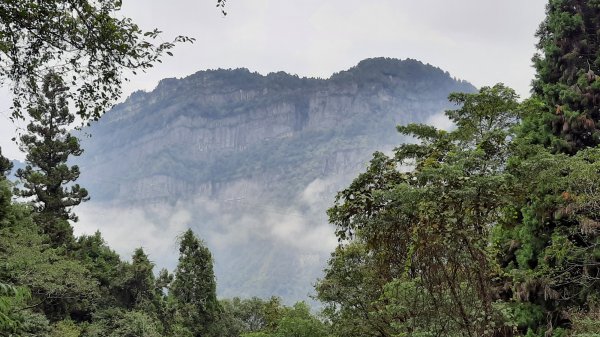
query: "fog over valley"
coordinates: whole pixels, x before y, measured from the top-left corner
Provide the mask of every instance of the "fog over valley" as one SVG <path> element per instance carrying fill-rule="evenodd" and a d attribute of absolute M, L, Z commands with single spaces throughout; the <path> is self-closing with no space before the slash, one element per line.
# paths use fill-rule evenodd
<path fill-rule="evenodd" d="M 173 266 L 176 261 L 176 236 L 189 227 L 194 229 L 214 253 L 219 294 L 225 297 L 278 295 L 289 303 L 307 299 L 337 241 L 325 211 L 332 205 L 336 192 L 347 186 L 358 173 L 364 170 L 374 151 L 389 152 L 403 140 L 394 128 L 400 123 L 425 122 L 447 130 L 451 125 L 443 111 L 453 106 L 446 98 L 453 91 L 475 91 L 469 83 L 454 79 L 441 69 L 413 60 L 376 58 L 362 61 L 354 67 L 335 74 L 329 79 L 302 78 L 281 72 L 264 76 L 244 69 L 203 71 L 182 79 L 165 79 L 152 92 L 136 92 L 85 131 L 92 136 L 83 138 L 84 153 L 77 161 L 83 171 L 79 181 L 92 193 L 93 199 L 77 209 L 81 220 L 75 227 L 78 233 L 91 233 L 100 229 L 108 242 L 124 256 L 130 255 L 132 245 L 144 247 L 158 266 Z"/>

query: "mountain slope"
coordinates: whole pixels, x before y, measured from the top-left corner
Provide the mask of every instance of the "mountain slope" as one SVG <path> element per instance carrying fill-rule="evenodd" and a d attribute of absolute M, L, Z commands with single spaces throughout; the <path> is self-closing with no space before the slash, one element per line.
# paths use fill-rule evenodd
<path fill-rule="evenodd" d="M 280 72 L 265 76 L 243 69 L 202 71 L 182 79 L 165 79 L 151 92 L 137 92 L 110 111 L 87 131 L 91 136 L 83 141 L 85 152 L 79 162 L 82 169 L 81 184 L 90 190 L 93 201 L 80 211 L 82 220 L 79 231 L 102 229 L 109 241 L 134 240 L 154 251 L 156 263 L 173 265 L 172 243 L 165 244 L 187 225 L 197 230 L 214 252 L 220 295 L 279 295 L 290 301 L 305 298 L 335 242 L 332 228 L 327 227 L 324 211 L 332 202 L 335 191 L 347 184 L 365 165 L 374 150 L 388 150 L 402 141 L 394 129 L 397 124 L 431 121 L 450 106 L 446 98 L 453 91 L 473 92 L 475 88 L 467 82 L 456 80 L 440 69 L 417 61 L 378 58 L 364 60 L 351 69 L 334 74 L 328 79 L 302 78 Z M 136 226 L 131 238 L 122 232 L 126 226 Z"/>

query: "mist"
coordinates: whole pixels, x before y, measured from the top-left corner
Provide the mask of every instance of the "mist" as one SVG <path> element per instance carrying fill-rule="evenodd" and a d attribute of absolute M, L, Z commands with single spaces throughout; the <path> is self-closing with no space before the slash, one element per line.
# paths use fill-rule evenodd
<path fill-rule="evenodd" d="M 133 205 L 125 207 L 102 203 L 89 202 L 77 208 L 76 212 L 80 219 L 74 226 L 77 235 L 92 234 L 99 230 L 108 244 L 125 259 L 129 259 L 135 248 L 142 247 L 156 265 L 155 271 L 165 268 L 171 271 L 176 267 L 178 255 L 178 236 L 190 228 L 204 241 L 213 254 L 219 295 L 223 297 L 241 296 L 245 297 L 279 295 L 288 303 L 300 300 L 306 300 L 312 291 L 312 282 L 319 277 L 329 255 L 337 244 L 333 226 L 327 223 L 325 209 L 332 205 L 335 187 L 340 185 L 339 179 L 315 179 L 296 195 L 289 207 L 276 206 L 265 201 L 242 198 L 233 198 L 229 195 L 220 199 L 201 197 L 190 200 L 180 200 L 172 204 Z M 282 274 L 285 287 L 279 287 L 273 284 L 282 282 Z M 275 293 L 265 293 L 271 289 L 276 289 Z M 246 280 L 245 284 L 238 284 L 239 280 Z"/>

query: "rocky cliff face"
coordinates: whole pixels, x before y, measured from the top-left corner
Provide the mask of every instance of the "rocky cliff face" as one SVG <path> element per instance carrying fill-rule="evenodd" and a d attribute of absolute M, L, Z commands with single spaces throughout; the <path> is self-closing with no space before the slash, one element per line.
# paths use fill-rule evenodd
<path fill-rule="evenodd" d="M 173 211 L 185 207 L 190 215 L 188 223 L 198 229 L 215 253 L 221 295 L 280 295 L 290 300 L 303 299 L 320 271 L 331 247 L 332 228 L 326 227 L 324 211 L 332 202 L 335 191 L 347 184 L 366 164 L 374 150 L 389 150 L 401 141 L 394 128 L 398 124 L 427 121 L 450 107 L 446 98 L 450 92 L 475 90 L 469 83 L 456 80 L 440 69 L 412 60 L 381 59 L 364 60 L 355 67 L 326 79 L 301 78 L 284 73 L 274 73 L 264 76 L 245 69 L 202 71 L 182 79 L 165 79 L 151 92 L 137 92 L 110 111 L 87 131 L 92 136 L 83 141 L 85 152 L 80 161 L 82 172 L 81 183 L 90 190 L 95 208 L 168 208 Z M 97 224 L 108 228 L 111 224 Z"/>

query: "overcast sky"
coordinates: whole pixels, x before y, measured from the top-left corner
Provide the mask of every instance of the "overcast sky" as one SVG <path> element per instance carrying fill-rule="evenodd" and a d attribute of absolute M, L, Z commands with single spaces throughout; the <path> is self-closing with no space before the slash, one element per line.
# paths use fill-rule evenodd
<path fill-rule="evenodd" d="M 449 71 L 454 76 L 469 81 L 478 87 L 502 82 L 516 89 L 522 97 L 527 97 L 533 73 L 531 58 L 535 51 L 535 32 L 544 15 L 545 0 L 324 0 L 228 0 L 227 9 L 228 15 L 224 17 L 215 6 L 217 0 L 125 0 L 123 15 L 131 17 L 144 29 L 158 28 L 164 32 L 164 42 L 177 35 L 186 35 L 197 39 L 193 45 L 178 46 L 174 51 L 174 55 L 145 74 L 136 77 L 124 87 L 125 96 L 137 89 L 152 90 L 160 79 L 168 77 L 182 77 L 204 69 L 245 67 L 264 74 L 281 70 L 302 76 L 329 77 L 332 73 L 349 68 L 365 58 L 373 57 L 414 58 Z M 23 158 L 10 140 L 14 135 L 15 126 L 6 118 L 9 99 L 4 89 L 0 94 L 0 144 L 4 154 L 12 158 Z"/>

